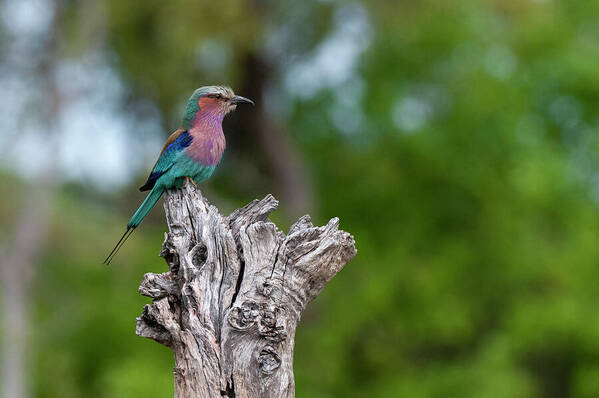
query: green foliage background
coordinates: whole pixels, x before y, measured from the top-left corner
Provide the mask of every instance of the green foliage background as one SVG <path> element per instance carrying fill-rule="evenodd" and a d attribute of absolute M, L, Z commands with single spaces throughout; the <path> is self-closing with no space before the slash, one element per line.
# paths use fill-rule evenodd
<path fill-rule="evenodd" d="M 599 397 L 599 173 L 599 2 L 497 0 L 465 1 L 424 0 L 420 1 L 364 1 L 372 36 L 347 87 L 361 87 L 356 106 L 363 113 L 359 129 L 346 133 L 330 118 L 341 97 L 356 95 L 355 90 L 332 87 L 308 97 L 293 97 L 283 89 L 288 106 L 278 117 L 304 161 L 314 188 L 314 221 L 321 224 L 337 215 L 342 228 L 356 236 L 358 255 L 311 304 L 297 331 L 295 366 L 297 397 L 498 397 Z M 99 263 L 141 198 L 132 185 L 108 196 L 82 184 L 61 185 L 54 200 L 50 237 L 35 274 L 30 380 L 34 397 L 165 397 L 172 394 L 172 355 L 167 348 L 134 336 L 134 319 L 147 301 L 136 292 L 144 272 L 162 272 L 165 266 L 157 257 L 165 228 L 160 207 L 127 244 L 113 266 L 107 269 Z M 264 43 L 284 24 L 297 36 L 293 51 L 304 54 L 316 49 L 332 28 L 335 11 L 343 2 L 240 1 L 202 2 L 188 0 L 131 2 L 106 0 L 106 45 L 118 60 L 115 64 L 135 95 L 155 102 L 165 116 L 165 134 L 176 127 L 182 103 L 193 89 L 211 78 L 194 62 L 196 42 L 215 37 L 232 48 L 232 60 L 217 77 L 237 88 L 249 83 L 243 59 L 263 54 Z M 235 175 L 243 164 L 234 158 L 243 139 L 233 135 L 229 165 L 207 185 L 224 212 L 270 191 L 268 177 L 259 173 L 254 182 L 237 189 Z M 82 2 L 65 2 L 65 22 L 59 33 L 66 57 L 77 57 L 90 43 L 77 42 Z M 6 171 L 0 184 L 0 219 L 9 226 L 25 183 Z M 271 85 L 283 87 L 286 59 L 274 59 Z M 283 212 L 276 219 L 281 226 L 292 222 Z M 410 113 L 423 118 L 410 126 Z"/>

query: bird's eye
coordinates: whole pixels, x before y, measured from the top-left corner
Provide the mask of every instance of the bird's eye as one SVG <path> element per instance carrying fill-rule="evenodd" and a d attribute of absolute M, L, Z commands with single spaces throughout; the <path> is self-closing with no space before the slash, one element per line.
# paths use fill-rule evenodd
<path fill-rule="evenodd" d="M 211 94 L 207 96 L 210 98 L 219 99 L 223 98 L 222 97 L 222 95 L 220 94 Z"/>

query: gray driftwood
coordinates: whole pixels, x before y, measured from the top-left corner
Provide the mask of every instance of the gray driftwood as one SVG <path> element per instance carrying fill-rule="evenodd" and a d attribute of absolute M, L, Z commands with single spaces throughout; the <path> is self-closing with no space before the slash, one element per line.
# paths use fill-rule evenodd
<path fill-rule="evenodd" d="M 175 363 L 174 373 L 176 398 L 234 397 L 239 398 L 294 397 L 293 354 L 295 329 L 306 306 L 356 253 L 353 236 L 338 229 L 338 218 L 333 218 L 326 226 L 314 227 L 309 216 L 301 216 L 286 235 L 268 220 L 268 215 L 278 207 L 278 201 L 270 194 L 260 201 L 256 200 L 225 217 L 204 199 L 196 186 L 186 181 L 182 189 L 167 192 L 165 206 L 169 231 L 166 235 L 161 254 L 168 264 L 169 271 L 161 274 L 146 273 L 139 289 L 140 293 L 154 299 L 152 304 L 146 305 L 137 321 L 136 333 L 170 347 L 174 351 Z"/>

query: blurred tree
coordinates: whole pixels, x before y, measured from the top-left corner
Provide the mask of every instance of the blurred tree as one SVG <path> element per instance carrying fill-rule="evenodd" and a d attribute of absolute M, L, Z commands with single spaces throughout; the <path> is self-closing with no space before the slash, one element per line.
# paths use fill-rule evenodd
<path fill-rule="evenodd" d="M 31 278 L 37 266 L 38 259 L 45 247 L 54 188 L 58 182 L 54 157 L 50 155 L 44 171 L 37 179 L 30 184 L 11 227 L 14 232 L 14 237 L 8 241 L 5 257 L 2 263 L 3 342 L 2 359 L 2 392 L 4 397 L 25 398 L 29 396 L 28 373 L 28 359 L 30 355 L 30 328 Z M 25 123 L 33 123 L 44 127 L 43 141 L 49 153 L 57 152 L 58 144 L 56 134 L 58 115 L 62 100 L 54 78 L 58 58 L 57 29 L 61 21 L 61 8 L 59 3 L 52 2 L 50 10 L 52 17 L 46 28 L 37 32 L 25 31 L 25 37 L 13 37 L 12 47 L 13 55 L 3 62 L 3 67 L 12 69 L 15 74 L 27 79 L 32 67 L 38 97 L 31 106 L 36 108 L 35 115 L 31 110 Z M 33 37 L 44 42 L 41 48 L 32 47 L 30 41 Z"/>

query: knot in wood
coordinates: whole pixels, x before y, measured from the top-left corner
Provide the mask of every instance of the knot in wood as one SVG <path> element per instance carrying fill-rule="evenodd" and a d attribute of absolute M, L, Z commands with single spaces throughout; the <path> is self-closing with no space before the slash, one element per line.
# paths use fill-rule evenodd
<path fill-rule="evenodd" d="M 281 291 L 280 287 L 269 278 L 268 279 L 264 279 L 258 283 L 257 283 L 256 287 L 256 291 L 263 296 L 274 299 L 278 299 L 281 295 Z"/>
<path fill-rule="evenodd" d="M 239 307 L 232 307 L 229 317 L 229 323 L 234 329 L 241 330 L 246 330 L 254 325 L 260 313 L 258 304 L 252 301 L 246 301 Z"/>
<path fill-rule="evenodd" d="M 287 338 L 287 333 L 284 324 L 280 324 L 278 320 L 286 318 L 282 315 L 284 311 L 280 307 L 264 305 L 260 312 L 260 319 L 258 323 L 258 331 L 260 335 L 273 342 L 281 342 Z"/>
<path fill-rule="evenodd" d="M 275 372 L 279 368 L 281 363 L 281 359 L 275 348 L 267 344 L 261 351 L 257 358 L 258 364 L 260 369 L 264 374 L 269 375 Z"/>
<path fill-rule="evenodd" d="M 278 343 L 286 339 L 288 335 L 284 324 L 285 316 L 285 312 L 282 308 L 272 305 L 264 303 L 259 304 L 253 301 L 245 301 L 241 306 L 237 306 L 232 308 L 229 314 L 228 320 L 230 326 L 239 331 L 245 331 L 256 325 L 258 334 L 267 340 Z"/>
<path fill-rule="evenodd" d="M 204 244 L 200 243 L 193 247 L 191 253 L 191 261 L 197 272 L 204 265 L 207 259 L 207 248 Z"/>

